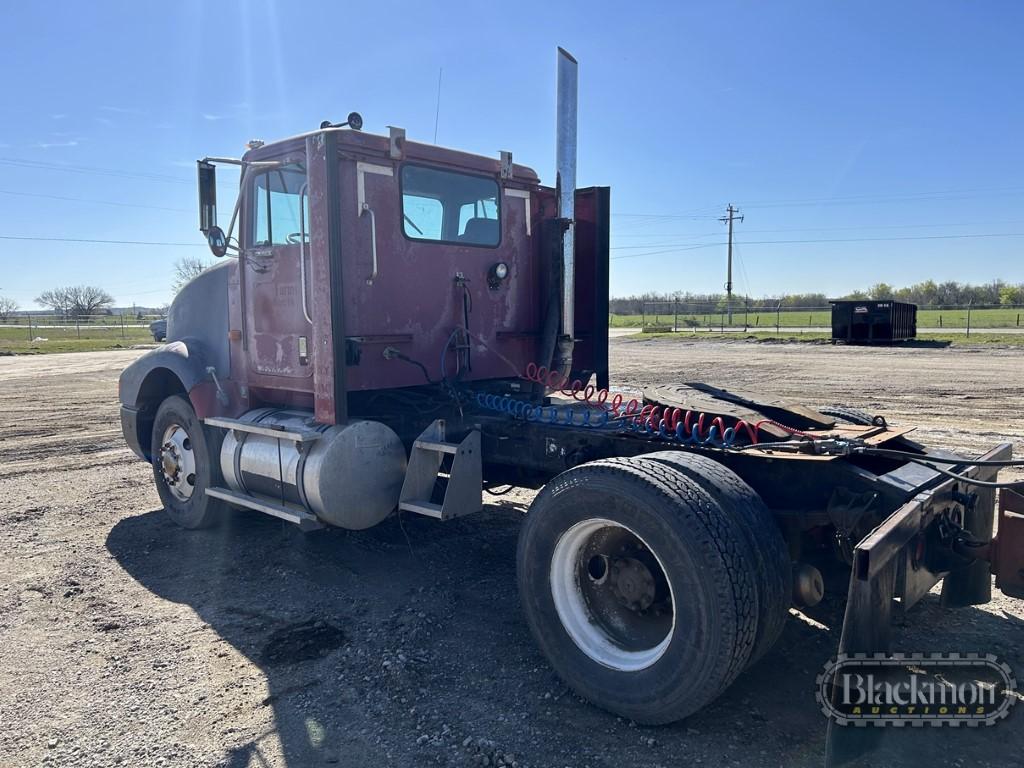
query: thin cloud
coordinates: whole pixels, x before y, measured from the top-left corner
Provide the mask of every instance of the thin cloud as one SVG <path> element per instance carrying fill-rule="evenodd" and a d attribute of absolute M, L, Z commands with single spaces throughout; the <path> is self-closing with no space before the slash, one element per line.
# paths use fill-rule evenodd
<path fill-rule="evenodd" d="M 202 113 L 203 120 L 212 121 L 217 121 L 225 119 L 226 116 L 207 113 Z"/>
<path fill-rule="evenodd" d="M 112 126 L 115 124 L 113 120 L 105 117 L 95 117 L 94 120 L 98 123 L 105 126 Z"/>
<path fill-rule="evenodd" d="M 55 120 L 62 120 L 67 118 L 67 114 L 63 113 L 56 113 L 58 114 L 53 114 L 52 113 L 51 118 Z"/>
<path fill-rule="evenodd" d="M 79 145 L 79 141 L 77 140 L 73 140 L 54 142 L 38 142 L 33 145 L 35 148 L 44 149 L 59 148 L 74 147 Z"/>
<path fill-rule="evenodd" d="M 138 108 L 132 107 L 126 107 L 105 105 L 107 106 L 100 106 L 99 110 L 119 114 L 139 114 L 142 112 Z"/>

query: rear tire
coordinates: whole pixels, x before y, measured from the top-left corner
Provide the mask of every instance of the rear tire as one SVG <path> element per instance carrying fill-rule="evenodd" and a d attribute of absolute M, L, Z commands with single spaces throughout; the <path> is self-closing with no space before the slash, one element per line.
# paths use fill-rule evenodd
<path fill-rule="evenodd" d="M 754 644 L 758 595 L 742 552 L 744 544 L 734 522 L 697 483 L 661 464 L 641 459 L 611 459 L 580 465 L 556 477 L 536 496 L 521 530 L 517 554 L 519 592 L 528 624 L 539 646 L 562 679 L 595 705 L 644 724 L 660 724 L 682 719 L 712 701 L 744 668 Z"/>
<path fill-rule="evenodd" d="M 724 512 L 732 517 L 742 531 L 750 552 L 754 579 L 758 589 L 760 607 L 756 640 L 749 664 L 755 663 L 776 643 L 784 628 L 792 598 L 792 570 L 788 548 L 773 515 L 756 492 L 738 475 L 729 468 L 704 455 L 681 451 L 664 451 L 645 455 L 641 458 L 662 463 L 693 480 L 714 498 Z"/>
<path fill-rule="evenodd" d="M 151 450 L 152 464 L 157 491 L 167 513 L 175 523 L 186 529 L 199 529 L 220 523 L 229 508 L 223 501 L 206 496 L 206 488 L 223 485 L 219 461 L 222 433 L 204 426 L 197 417 L 189 401 L 184 397 L 175 395 L 164 400 L 158 408 L 153 425 Z"/>

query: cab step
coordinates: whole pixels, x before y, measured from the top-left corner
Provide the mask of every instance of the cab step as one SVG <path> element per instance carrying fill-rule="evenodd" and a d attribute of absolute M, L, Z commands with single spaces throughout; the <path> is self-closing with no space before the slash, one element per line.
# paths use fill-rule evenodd
<path fill-rule="evenodd" d="M 445 420 L 437 419 L 413 443 L 399 502 L 399 510 L 427 516 L 443 521 L 481 511 L 482 507 L 482 466 L 480 433 L 476 430 L 470 432 L 459 442 L 447 441 L 445 435 Z M 441 503 L 432 502 L 435 485 L 439 477 L 447 480 L 444 497 Z M 441 470 L 447 455 L 452 456 L 451 468 L 447 473 Z"/>
<path fill-rule="evenodd" d="M 203 421 L 206 425 L 242 433 L 253 434 L 299 443 L 309 443 L 317 440 L 324 436 L 322 432 L 314 430 L 289 430 L 277 425 L 267 425 L 235 419 L 220 417 L 208 417 Z"/>
<path fill-rule="evenodd" d="M 399 506 L 403 511 L 407 511 L 438 519 L 442 519 L 442 511 L 443 505 L 431 502 L 404 502 Z"/>
<path fill-rule="evenodd" d="M 324 527 L 316 516 L 294 504 L 248 495 L 224 488 L 206 488 L 206 495 L 225 501 L 233 505 L 249 509 L 279 518 L 297 525 L 303 531 L 317 530 Z"/>

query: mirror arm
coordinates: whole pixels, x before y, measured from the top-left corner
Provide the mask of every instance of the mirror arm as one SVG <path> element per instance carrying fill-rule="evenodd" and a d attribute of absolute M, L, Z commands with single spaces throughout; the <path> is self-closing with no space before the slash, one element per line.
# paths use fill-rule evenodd
<path fill-rule="evenodd" d="M 249 167 L 247 163 L 243 168 L 240 179 L 238 193 L 226 236 L 229 250 L 233 248 L 236 254 L 241 255 L 240 245 L 231 246 L 231 242 L 235 224 L 239 214 L 242 197 L 249 172 Z"/>

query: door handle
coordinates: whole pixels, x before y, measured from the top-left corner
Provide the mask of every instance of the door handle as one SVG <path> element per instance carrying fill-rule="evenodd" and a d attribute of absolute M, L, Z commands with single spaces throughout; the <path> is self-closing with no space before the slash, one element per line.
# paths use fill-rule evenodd
<path fill-rule="evenodd" d="M 364 202 L 359 216 L 369 213 L 371 229 L 371 244 L 372 266 L 372 272 L 366 281 L 368 285 L 371 285 L 378 275 L 378 264 L 377 251 L 376 234 L 375 215 L 369 204 Z"/>

